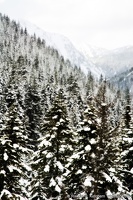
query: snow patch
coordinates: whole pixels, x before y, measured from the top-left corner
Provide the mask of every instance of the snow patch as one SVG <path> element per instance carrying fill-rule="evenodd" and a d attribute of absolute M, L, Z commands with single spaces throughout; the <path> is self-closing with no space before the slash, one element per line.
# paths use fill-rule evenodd
<path fill-rule="evenodd" d="M 82 168 L 83 169 L 87 169 L 87 166 L 83 165 Z"/>
<path fill-rule="evenodd" d="M 92 124 L 92 121 L 90 120 L 87 121 L 89 122 L 87 123 Z"/>
<path fill-rule="evenodd" d="M 85 148 L 85 149 L 87 152 L 91 150 L 91 146 L 89 145 L 88 144 Z"/>
<path fill-rule="evenodd" d="M 84 114 L 87 114 L 88 112 L 88 107 L 84 112 Z"/>
<path fill-rule="evenodd" d="M 47 146 L 51 146 L 51 143 L 45 139 L 42 139 L 44 140 L 40 143 L 39 147 Z"/>
<path fill-rule="evenodd" d="M 106 194 L 109 199 L 112 195 L 113 198 L 112 192 L 109 190 L 107 190 Z"/>
<path fill-rule="evenodd" d="M 50 158 L 53 157 L 52 153 L 50 151 L 46 156 L 46 158 Z"/>
<path fill-rule="evenodd" d="M 4 160 L 7 161 L 9 157 L 8 156 L 6 152 L 4 154 Z"/>
<path fill-rule="evenodd" d="M 94 178 L 91 176 L 87 176 L 87 177 L 84 182 L 84 185 L 87 186 L 91 187 L 92 185 L 91 181 L 94 181 Z"/>
<path fill-rule="evenodd" d="M 108 105 L 106 103 L 102 103 L 101 106 L 105 106 L 104 107 Z"/>
<path fill-rule="evenodd" d="M 12 165 L 8 166 L 9 171 L 11 172 L 16 171 L 21 174 L 22 174 L 22 171 L 18 168 Z"/>
<path fill-rule="evenodd" d="M 2 140 L 1 143 L 2 145 L 6 145 L 4 144 L 8 141 L 6 140 Z"/>
<path fill-rule="evenodd" d="M 53 127 L 52 130 L 56 130 L 55 131 L 59 129 L 57 127 Z"/>
<path fill-rule="evenodd" d="M 66 151 L 65 150 L 65 146 L 63 144 L 59 150 L 62 152 Z"/>
<path fill-rule="evenodd" d="M 112 181 L 111 177 L 104 172 L 102 172 L 102 173 L 107 181 L 109 182 L 113 182 Z"/>
<path fill-rule="evenodd" d="M 82 170 L 79 170 L 75 173 L 78 174 L 82 174 L 83 173 Z"/>
<path fill-rule="evenodd" d="M 40 183 L 38 182 L 37 182 L 34 187 L 39 187 Z"/>
<path fill-rule="evenodd" d="M 109 171 L 112 172 L 116 172 L 115 168 L 110 168 Z"/>
<path fill-rule="evenodd" d="M 97 142 L 93 137 L 90 141 L 91 144 L 96 144 Z"/>
<path fill-rule="evenodd" d="M 24 163 L 23 162 L 23 166 L 26 170 L 30 172 L 31 170 L 32 172 L 32 168 L 26 164 Z"/>
<path fill-rule="evenodd" d="M 56 183 L 54 179 L 52 178 L 51 177 L 49 187 L 54 186 L 56 186 Z"/>
<path fill-rule="evenodd" d="M 1 174 L 5 175 L 6 174 L 5 170 L 1 170 L 0 173 Z"/>
<path fill-rule="evenodd" d="M 60 193 L 61 191 L 60 187 L 57 185 L 56 184 L 55 190 Z"/>
<path fill-rule="evenodd" d="M 92 130 L 88 127 L 84 127 L 84 131 L 87 131 L 85 132 Z"/>
<path fill-rule="evenodd" d="M 91 155 L 92 158 L 95 158 L 96 156 L 93 152 Z"/>
<path fill-rule="evenodd" d="M 49 168 L 50 170 L 49 165 L 46 165 L 44 169 L 45 172 L 49 172 Z"/>
<path fill-rule="evenodd" d="M 128 154 L 129 150 L 126 150 L 121 153 L 122 156 L 126 156 Z"/>
<path fill-rule="evenodd" d="M 53 119 L 57 119 L 58 117 L 58 115 L 56 115 L 51 118 Z"/>
<path fill-rule="evenodd" d="M 60 124 L 61 123 L 65 122 L 64 119 L 61 118 L 60 120 Z"/>
<path fill-rule="evenodd" d="M 60 170 L 63 171 L 64 169 L 64 168 L 60 161 L 59 162 L 58 160 L 56 164 Z"/>
<path fill-rule="evenodd" d="M 133 151 L 133 147 L 132 147 L 128 149 L 130 150 L 128 151 Z"/>
<path fill-rule="evenodd" d="M 78 154 L 73 154 L 71 158 L 74 159 L 79 159 L 80 157 L 81 156 L 77 153 Z"/>
<path fill-rule="evenodd" d="M 12 198 L 12 194 L 8 191 L 9 190 L 3 189 L 2 193 L 1 191 L 0 200 L 5 194 L 8 198 Z"/>
<path fill-rule="evenodd" d="M 123 137 L 123 141 L 125 141 L 129 143 L 130 145 L 133 141 L 133 138 L 129 138 Z"/>
<path fill-rule="evenodd" d="M 19 145 L 17 144 L 13 144 L 13 146 L 15 149 L 19 147 Z"/>
<path fill-rule="evenodd" d="M 13 130 L 18 131 L 19 131 L 19 127 L 13 127 Z"/>

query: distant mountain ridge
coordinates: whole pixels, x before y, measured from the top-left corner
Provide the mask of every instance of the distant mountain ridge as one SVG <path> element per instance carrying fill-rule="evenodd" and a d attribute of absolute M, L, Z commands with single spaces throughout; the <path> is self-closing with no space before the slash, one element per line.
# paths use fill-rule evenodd
<path fill-rule="evenodd" d="M 117 79 L 119 79 L 119 73 L 120 74 L 120 78 L 123 72 L 130 70 L 133 66 L 133 46 L 129 46 L 118 48 L 113 50 L 109 50 L 89 45 L 84 43 L 82 44 L 74 44 L 66 37 L 62 35 L 54 33 L 50 33 L 42 30 L 35 25 L 34 25 L 29 22 L 23 20 L 19 20 L 20 23 L 23 28 L 27 28 L 29 34 L 33 35 L 34 33 L 39 37 L 45 40 L 46 41 L 46 45 L 50 46 L 58 50 L 59 54 L 63 56 L 65 60 L 70 60 L 71 64 L 74 66 L 80 67 L 82 71 L 86 74 L 90 71 L 95 77 L 99 78 L 101 74 L 105 76 L 111 80 L 111 77 L 115 77 L 114 76 L 118 77 Z"/>
<path fill-rule="evenodd" d="M 101 73 L 102 75 L 104 72 L 99 67 L 95 66 L 95 65 L 91 59 L 86 57 L 86 55 L 78 49 L 75 46 L 68 38 L 62 35 L 55 33 L 53 33 L 47 32 L 39 28 L 35 25 L 34 25 L 29 22 L 23 20 L 19 20 L 20 25 L 24 28 L 26 28 L 29 34 L 33 35 L 34 33 L 39 37 L 45 40 L 46 41 L 46 45 L 50 46 L 58 50 L 59 54 L 63 56 L 65 60 L 70 60 L 71 64 L 81 68 L 82 71 L 86 74 L 91 71 L 94 76 L 99 77 Z"/>
<path fill-rule="evenodd" d="M 92 58 L 96 66 L 101 67 L 104 72 L 106 76 L 107 77 L 111 77 L 118 74 L 130 69 L 131 68 L 133 67 L 133 46 L 126 46 L 128 47 L 124 47 L 112 50 L 102 56 Z"/>
<path fill-rule="evenodd" d="M 95 46 L 90 45 L 86 43 L 82 43 L 80 44 L 76 44 L 77 49 L 85 55 L 85 56 L 90 58 L 91 59 L 98 57 L 104 56 L 105 55 L 109 53 L 110 51 L 110 50 L 103 48 L 102 48 Z"/>
<path fill-rule="evenodd" d="M 105 75 L 107 79 L 109 79 L 111 83 L 112 83 L 121 90 L 121 89 L 124 90 L 128 88 L 132 96 L 133 96 L 133 46 L 127 46 L 119 48 L 112 50 L 108 50 L 90 46 L 91 45 L 84 44 L 84 45 L 80 47 L 80 49 L 84 54 L 87 57 L 94 63 L 96 67 L 98 67 L 104 72 L 103 75 Z"/>

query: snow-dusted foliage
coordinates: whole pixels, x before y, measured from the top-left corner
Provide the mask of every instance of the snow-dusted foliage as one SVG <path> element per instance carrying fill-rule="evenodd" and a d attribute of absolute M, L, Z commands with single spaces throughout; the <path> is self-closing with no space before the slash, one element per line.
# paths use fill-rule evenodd
<path fill-rule="evenodd" d="M 38 150 L 35 154 L 33 158 L 32 168 L 36 171 L 34 172 L 33 170 L 33 180 L 31 184 L 31 194 L 32 198 L 31 199 L 37 198 L 42 199 L 44 198 L 49 199 L 53 198 L 60 199 L 63 194 L 63 188 L 64 182 L 63 184 L 64 179 L 63 175 L 66 171 L 65 165 L 68 157 L 70 156 L 73 149 L 72 148 L 72 142 L 73 144 L 72 135 L 72 131 L 70 127 L 69 128 L 69 123 L 66 108 L 64 101 L 64 97 L 62 91 L 59 91 L 59 94 L 56 95 L 55 100 L 52 107 L 51 108 L 46 114 L 42 123 L 41 133 L 42 137 L 39 140 Z"/>
<path fill-rule="evenodd" d="M 51 199 L 66 200 L 98 198 L 98 195 L 103 195 L 105 199 L 112 199 L 113 195 L 119 199 L 126 196 L 130 197 L 133 189 L 132 180 L 133 167 L 132 163 L 132 106 L 123 100 L 123 92 L 114 88 L 113 85 L 106 80 L 101 76 L 100 80 L 96 80 L 91 73 L 84 74 L 79 67 L 72 65 L 69 60 L 64 60 L 63 56 L 55 49 L 51 46 L 47 46 L 44 40 L 33 35 L 29 36 L 27 28 L 23 29 L 21 25 L 0 14 L 0 199 L 4 200 L 17 199 L 47 200 Z"/>
<path fill-rule="evenodd" d="M 3 117 L 3 125 L 1 129 L 0 138 L 0 170 L 1 168 L 0 175 L 0 193 L 1 199 L 6 199 L 4 198 L 10 199 L 10 197 L 15 198 L 19 197 L 18 196 L 27 198 L 26 197 L 27 193 L 23 190 L 23 185 L 21 185 L 20 180 L 22 178 L 26 178 L 26 165 L 24 165 L 24 163 L 23 156 L 27 154 L 28 152 L 26 142 L 28 138 L 25 133 L 25 127 L 23 121 L 23 114 L 21 111 L 17 102 L 14 102 L 9 108 Z"/>
<path fill-rule="evenodd" d="M 74 197 L 81 195 L 84 191 L 85 193 L 86 198 L 89 198 L 91 193 L 93 192 L 94 188 L 93 184 L 95 179 L 95 173 L 96 161 L 95 156 L 97 145 L 98 140 L 97 135 L 97 131 L 98 127 L 97 118 L 94 112 L 94 108 L 90 105 L 85 108 L 83 120 L 79 123 L 79 127 L 77 131 L 78 135 L 77 136 L 78 140 L 76 144 L 76 148 L 74 153 L 73 154 L 68 160 L 68 164 L 67 165 L 69 172 L 66 182 L 67 184 L 67 191 L 70 196 L 71 197 L 76 196 Z M 91 142 L 92 140 L 96 142 Z"/>
<path fill-rule="evenodd" d="M 123 177 L 127 186 L 128 186 L 129 190 L 131 190 L 133 191 L 133 156 L 133 114 L 131 108 L 131 97 L 129 91 L 129 90 L 126 91 L 125 100 L 125 106 L 123 114 L 123 123 L 121 124 L 122 128 L 121 141 L 122 151 L 121 156 L 122 162 L 121 171 L 123 175 Z"/>

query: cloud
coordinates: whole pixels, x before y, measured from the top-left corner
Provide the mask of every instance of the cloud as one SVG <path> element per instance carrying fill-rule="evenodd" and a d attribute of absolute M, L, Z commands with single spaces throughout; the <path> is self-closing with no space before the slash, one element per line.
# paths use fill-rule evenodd
<path fill-rule="evenodd" d="M 2 3 L 6 0 L 0 0 L 0 3 Z"/>
<path fill-rule="evenodd" d="M 67 37 L 76 39 L 81 41 L 82 40 L 93 43 L 102 45 L 107 46 L 111 45 L 111 39 L 114 45 L 118 40 L 122 42 L 132 38 L 130 33 L 133 33 L 133 27 L 132 29 L 133 19 L 133 14 L 132 10 L 133 6 L 133 0 L 71 0 L 18 0 L 0 0 L 1 5 L 0 10 L 1 12 L 3 8 L 4 13 L 15 18 L 19 17 L 29 21 L 35 24 L 43 29 L 47 31 L 60 33 L 67 36 Z"/>

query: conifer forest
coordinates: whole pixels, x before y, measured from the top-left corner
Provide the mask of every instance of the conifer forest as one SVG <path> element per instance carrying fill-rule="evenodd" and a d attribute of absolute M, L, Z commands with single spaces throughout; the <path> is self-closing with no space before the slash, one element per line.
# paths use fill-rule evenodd
<path fill-rule="evenodd" d="M 129 88 L 120 89 L 110 81 L 101 75 L 99 79 L 93 76 L 92 72 L 85 74 L 78 66 L 72 66 L 70 60 L 65 60 L 63 56 L 59 54 L 57 50 L 47 45 L 44 40 L 35 35 L 37 34 L 29 35 L 28 30 L 21 27 L 21 25 L 7 16 L 0 14 L 0 199 L 3 200 L 105 200 L 111 199 L 116 200 L 131 200 L 133 197 L 133 111 L 132 102 L 133 96 L 130 92 Z"/>

